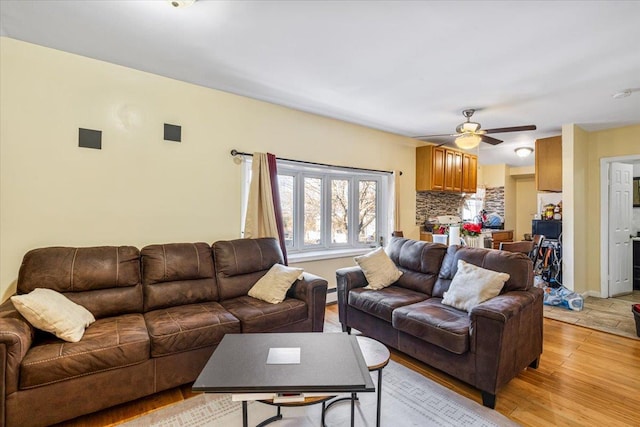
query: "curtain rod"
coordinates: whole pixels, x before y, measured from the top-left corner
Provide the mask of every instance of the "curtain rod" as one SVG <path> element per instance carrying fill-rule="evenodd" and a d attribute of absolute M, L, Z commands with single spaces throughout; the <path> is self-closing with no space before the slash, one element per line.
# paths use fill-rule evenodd
<path fill-rule="evenodd" d="M 305 164 L 330 167 L 341 168 L 351 170 L 355 170 L 373 172 L 378 172 L 391 174 L 394 172 L 390 171 L 373 169 L 360 168 L 356 167 L 340 166 L 322 163 L 313 162 L 297 160 L 275 157 L 279 160 L 287 161 Z M 230 153 L 233 157 L 240 155 L 241 156 L 253 156 L 252 153 L 241 152 L 236 150 L 237 149 L 232 149 Z M 398 173 L 402 176 L 402 170 Z"/>

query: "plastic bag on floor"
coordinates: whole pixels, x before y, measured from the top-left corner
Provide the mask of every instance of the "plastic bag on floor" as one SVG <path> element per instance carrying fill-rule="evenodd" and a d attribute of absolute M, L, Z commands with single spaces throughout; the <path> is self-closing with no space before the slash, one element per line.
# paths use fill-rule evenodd
<path fill-rule="evenodd" d="M 556 306 L 562 306 L 575 311 L 581 311 L 583 308 L 584 300 L 582 296 L 562 286 L 555 288 L 548 286 L 543 287 L 544 293 L 543 303 L 547 305 Z"/>

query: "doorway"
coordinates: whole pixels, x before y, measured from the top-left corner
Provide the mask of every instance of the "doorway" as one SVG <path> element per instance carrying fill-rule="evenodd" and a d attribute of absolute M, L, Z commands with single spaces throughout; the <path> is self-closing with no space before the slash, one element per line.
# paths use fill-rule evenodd
<path fill-rule="evenodd" d="M 640 175 L 640 155 L 634 155 L 630 156 L 625 156 L 600 159 L 601 197 L 601 222 L 600 241 L 601 257 L 600 264 L 601 278 L 600 276 L 601 287 L 600 296 L 605 299 L 616 292 L 610 288 L 610 280 L 611 274 L 609 264 L 610 248 L 614 237 L 610 231 L 609 227 L 611 222 L 610 211 L 609 171 L 611 167 L 612 163 L 624 163 L 634 165 L 634 176 Z M 639 224 L 634 224 L 631 228 L 638 230 Z M 632 257 L 628 256 L 629 263 L 631 263 Z M 630 269 L 632 264 L 629 264 Z"/>

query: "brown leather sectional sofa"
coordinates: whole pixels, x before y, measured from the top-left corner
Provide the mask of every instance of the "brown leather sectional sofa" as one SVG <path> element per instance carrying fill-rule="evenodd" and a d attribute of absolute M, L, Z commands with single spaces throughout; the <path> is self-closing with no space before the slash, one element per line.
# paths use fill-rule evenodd
<path fill-rule="evenodd" d="M 47 287 L 63 293 L 70 299 L 91 311 L 97 320 L 87 328 L 81 342 L 69 343 L 35 329 L 14 309 L 10 299 L 0 307 L 0 357 L 2 405 L 0 409 L 0 424 L 10 426 L 49 425 L 194 381 L 222 337 L 227 333 L 323 331 L 327 281 L 308 273 L 295 282 L 283 303 L 271 304 L 248 296 L 247 292 L 274 264 L 283 262 L 282 253 L 275 239 L 243 239 L 217 242 L 211 246 L 205 243 L 178 243 L 147 246 L 140 251 L 132 246 L 79 248 L 53 247 L 32 250 L 25 255 L 19 274 L 17 287 L 19 295 L 40 287 Z"/>
<path fill-rule="evenodd" d="M 359 266 L 337 270 L 337 286 L 340 321 L 345 332 L 354 327 L 363 333 L 476 387 L 481 390 L 483 405 L 494 408 L 497 391 L 528 366 L 537 368 L 542 349 L 543 317 L 543 291 L 533 286 L 532 261 L 523 254 L 487 249 L 461 247 L 422 242 L 397 237 L 391 239 L 386 252 L 403 273 L 397 283 L 378 291 L 363 289 L 368 284 Z M 457 270 L 458 259 L 487 269 L 508 273 L 510 277 L 500 295 L 476 306 L 468 313 L 441 303 L 443 295 L 447 290 Z"/>

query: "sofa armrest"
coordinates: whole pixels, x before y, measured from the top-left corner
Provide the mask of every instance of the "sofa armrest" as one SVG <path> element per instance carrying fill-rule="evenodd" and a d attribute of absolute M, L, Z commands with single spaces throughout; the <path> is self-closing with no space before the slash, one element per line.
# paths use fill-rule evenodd
<path fill-rule="evenodd" d="M 328 282 L 324 279 L 311 273 L 303 272 L 303 278 L 296 281 L 292 287 L 290 294 L 297 299 L 304 301 L 307 305 L 308 309 L 308 315 L 312 320 L 312 332 L 323 332 Z"/>
<path fill-rule="evenodd" d="M 476 352 L 476 387 L 482 390 L 493 394 L 521 371 L 536 361 L 542 353 L 543 315 L 543 291 L 538 288 L 532 288 L 526 291 L 511 291 L 489 300 L 473 308 L 470 313 L 471 321 L 471 351 Z"/>
<path fill-rule="evenodd" d="M 535 302 L 537 292 L 542 296 L 542 290 L 537 288 L 527 291 L 511 291 L 488 300 L 472 308 L 470 313 L 471 317 L 478 316 L 489 318 L 506 323 L 507 321 L 520 313 L 524 307 Z"/>
<path fill-rule="evenodd" d="M 336 269 L 337 291 L 337 297 L 339 313 L 339 320 L 342 324 L 344 329 L 347 325 L 347 317 L 348 294 L 353 289 L 367 286 L 368 283 L 361 268 L 357 266 Z"/>
<path fill-rule="evenodd" d="M 3 381 L 1 385 L 4 396 L 17 391 L 18 387 L 20 367 L 22 361 L 32 344 L 34 336 L 35 330 L 15 309 L 9 300 L 0 306 L 0 359 L 2 362 L 0 365 L 0 374 Z"/>

